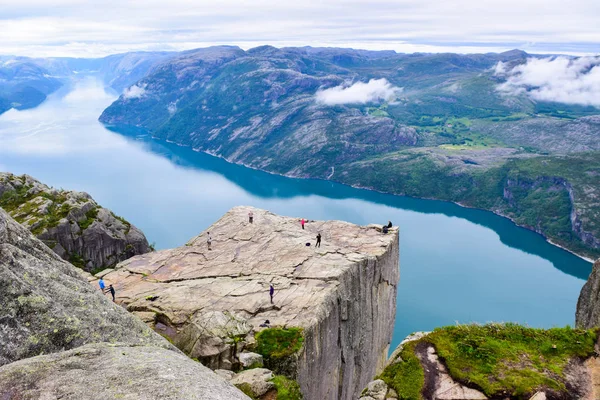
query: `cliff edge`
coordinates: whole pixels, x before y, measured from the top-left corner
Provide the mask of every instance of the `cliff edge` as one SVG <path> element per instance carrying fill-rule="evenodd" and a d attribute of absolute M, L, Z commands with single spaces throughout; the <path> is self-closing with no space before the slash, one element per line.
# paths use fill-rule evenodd
<path fill-rule="evenodd" d="M 356 399 L 362 389 L 383 366 L 385 362 L 395 320 L 397 285 L 399 279 L 398 256 L 398 230 L 393 227 L 387 235 L 382 233 L 380 227 L 370 226 L 363 227 L 340 221 L 307 221 L 303 230 L 298 218 L 284 217 L 250 207 L 235 207 L 200 235 L 192 239 L 184 247 L 137 256 L 119 264 L 114 271 L 102 273 L 104 280 L 117 287 L 117 300 L 188 354 L 214 369 L 236 369 L 239 354 L 246 349 L 254 349 L 260 353 L 265 337 L 277 337 L 279 331 L 259 326 L 269 319 L 271 327 L 283 328 L 280 335 L 294 335 L 301 331 L 302 338 L 292 340 L 300 347 L 298 353 L 277 362 L 266 354 L 266 365 L 275 372 L 297 380 L 306 399 Z M 318 232 L 322 237 L 321 247 L 315 247 Z M 270 284 L 274 289 L 273 302 L 269 295 Z M 210 250 L 207 242 L 209 231 L 212 240 Z M 253 336 L 258 330 L 268 334 Z M 253 224 L 249 220 L 249 213 L 253 213 Z"/>

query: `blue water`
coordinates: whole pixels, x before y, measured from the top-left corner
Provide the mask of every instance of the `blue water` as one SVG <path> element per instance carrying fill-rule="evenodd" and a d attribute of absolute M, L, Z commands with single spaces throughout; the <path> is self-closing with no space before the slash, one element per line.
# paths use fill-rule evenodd
<path fill-rule="evenodd" d="M 348 187 L 330 182 L 284 178 L 230 164 L 220 159 L 132 132 L 127 134 L 111 132 L 97 122 L 98 115 L 116 98 L 92 79 L 84 80 L 53 95 L 39 107 L 24 111 L 12 110 L 0 116 L 0 171 L 29 174 L 53 186 L 89 192 L 102 205 L 125 217 L 144 231 L 150 241 L 159 249 L 180 246 L 208 226 L 234 205 L 252 205 L 281 214 L 316 219 L 341 219 L 359 224 L 382 223 L 391 220 L 400 226 L 400 276 L 393 348 L 409 333 L 459 322 L 515 321 L 537 327 L 573 325 L 576 302 L 580 290 L 591 269 L 591 264 L 545 242 L 542 237 L 489 212 L 467 209 L 449 203 L 392 196 Z"/>

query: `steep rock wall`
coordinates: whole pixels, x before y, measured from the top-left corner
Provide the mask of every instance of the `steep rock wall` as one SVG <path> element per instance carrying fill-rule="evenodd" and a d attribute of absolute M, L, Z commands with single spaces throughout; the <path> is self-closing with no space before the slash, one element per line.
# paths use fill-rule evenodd
<path fill-rule="evenodd" d="M 306 330 L 304 351 L 298 359 L 298 379 L 308 399 L 354 399 L 366 385 L 383 367 L 387 358 L 396 312 L 397 285 L 399 278 L 399 258 L 398 237 L 395 231 L 395 239 L 391 242 L 383 255 L 359 261 L 351 268 L 345 271 L 338 279 L 340 283 L 336 290 L 331 293 L 326 304 L 327 309 L 316 323 Z"/>
<path fill-rule="evenodd" d="M 595 262 L 595 263 L 587 282 L 586 282 L 581 291 L 578 301 L 576 313 L 576 326 L 584 328 L 600 327 L 600 259 Z"/>

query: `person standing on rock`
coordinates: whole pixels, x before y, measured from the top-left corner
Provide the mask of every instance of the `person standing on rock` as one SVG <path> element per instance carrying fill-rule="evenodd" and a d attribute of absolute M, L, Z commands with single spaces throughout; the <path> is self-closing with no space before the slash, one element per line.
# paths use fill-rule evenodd
<path fill-rule="evenodd" d="M 103 294 L 105 293 L 105 283 L 103 279 L 104 278 L 100 278 L 98 284 L 99 282 L 99 286 Z"/>
<path fill-rule="evenodd" d="M 113 302 L 115 302 L 115 290 L 112 284 L 110 284 L 108 289 L 112 296 Z"/>
<path fill-rule="evenodd" d="M 207 232 L 207 244 L 208 250 L 213 250 L 211 249 L 212 239 L 210 233 L 211 232 Z"/>
<path fill-rule="evenodd" d="M 319 247 L 320 249 L 321 241 L 321 233 L 319 232 L 316 237 L 316 243 L 315 247 Z"/>
<path fill-rule="evenodd" d="M 248 214 L 249 219 L 249 223 L 252 224 L 253 222 L 253 213 L 251 210 Z"/>
<path fill-rule="evenodd" d="M 305 220 L 303 217 L 300 222 L 301 224 L 302 229 L 304 230 L 305 228 Z"/>
<path fill-rule="evenodd" d="M 270 284 L 269 292 L 270 296 L 270 300 L 271 304 L 273 304 L 274 290 L 274 288 L 272 284 Z"/>

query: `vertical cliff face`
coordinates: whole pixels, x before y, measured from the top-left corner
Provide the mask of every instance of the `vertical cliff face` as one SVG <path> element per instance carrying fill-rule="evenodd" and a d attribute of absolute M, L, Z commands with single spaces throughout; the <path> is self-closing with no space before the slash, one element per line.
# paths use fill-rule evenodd
<path fill-rule="evenodd" d="M 237 369 L 239 352 L 253 347 L 254 333 L 261 331 L 263 322 L 268 319 L 272 327 L 303 328 L 303 347 L 282 364 L 272 367 L 275 372 L 297 380 L 306 399 L 333 400 L 356 399 L 362 389 L 384 364 L 391 339 L 395 318 L 397 286 L 399 277 L 398 258 L 398 230 L 393 227 L 387 235 L 375 226 L 359 226 L 339 221 L 308 221 L 303 230 L 299 219 L 278 216 L 266 211 L 247 207 L 235 207 L 209 229 L 180 248 L 160 251 L 134 257 L 118 265 L 114 271 L 105 275 L 104 280 L 117 286 L 117 300 L 188 354 L 214 369 Z M 321 247 L 315 247 L 318 232 L 322 237 Z M 212 237 L 211 249 L 207 248 L 208 231 Z M 273 302 L 269 295 L 270 284 L 274 287 Z M 255 220 L 251 224 L 247 216 L 251 211 Z"/>
<path fill-rule="evenodd" d="M 326 309 L 322 318 L 306 330 L 304 351 L 298 362 L 298 379 L 308 399 L 355 399 L 368 382 L 382 369 L 387 358 L 396 312 L 397 285 L 399 278 L 399 261 L 398 232 L 393 231 L 394 239 L 388 245 L 385 253 L 377 257 L 371 257 L 358 261 L 338 277 L 339 286 L 331 294 L 324 305 Z"/>
<path fill-rule="evenodd" d="M 595 262 L 595 263 L 587 282 L 583 287 L 581 291 L 577 306 L 576 315 L 576 326 L 584 328 L 600 327 L 600 259 Z"/>

